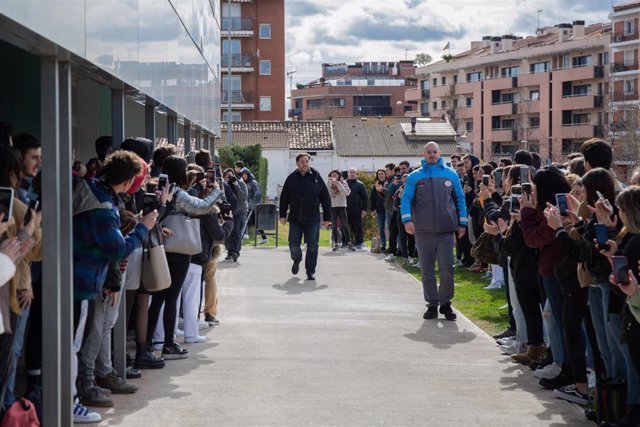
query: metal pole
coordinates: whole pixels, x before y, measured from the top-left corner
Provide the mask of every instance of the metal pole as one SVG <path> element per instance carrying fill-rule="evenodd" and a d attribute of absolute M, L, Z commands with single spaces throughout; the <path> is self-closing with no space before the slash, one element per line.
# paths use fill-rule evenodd
<path fill-rule="evenodd" d="M 155 125 L 155 101 L 151 98 L 147 96 L 145 99 L 145 137 L 155 143 L 156 136 Z"/>
<path fill-rule="evenodd" d="M 124 377 L 126 373 L 126 293 L 123 289 L 119 296 L 121 298 L 118 313 L 118 318 L 112 332 L 113 336 L 113 368 Z M 124 140 L 125 130 L 125 97 L 123 89 L 112 89 L 112 134 L 114 142 Z M 145 105 L 145 127 L 147 126 L 147 105 Z M 149 129 L 145 128 L 146 135 Z"/>
<path fill-rule="evenodd" d="M 228 78 L 227 83 L 227 145 L 230 146 L 232 145 L 232 98 L 231 67 L 232 63 L 231 34 L 232 23 L 231 12 L 231 0 L 227 0 L 228 8 L 228 27 L 227 38 L 228 44 L 227 61 L 228 59 L 227 74 Z"/>
<path fill-rule="evenodd" d="M 183 127 L 184 132 L 183 133 L 185 147 L 187 145 L 191 145 L 192 136 L 191 138 L 191 121 L 185 118 Z M 197 140 L 196 138 L 195 143 L 196 150 L 198 150 L 201 148 L 198 139 Z"/>
<path fill-rule="evenodd" d="M 175 113 L 169 112 L 167 115 L 167 133 L 168 143 L 176 145 L 177 143 L 177 117 Z M 185 156 L 191 149 L 190 144 L 185 144 L 184 148 L 185 152 Z"/>
<path fill-rule="evenodd" d="M 60 269 L 60 322 L 61 364 L 61 392 L 63 405 L 62 419 L 63 425 L 69 425 L 72 421 L 71 407 L 69 403 L 73 400 L 72 392 L 74 378 L 72 377 L 71 364 L 64 361 L 70 361 L 74 354 L 72 354 L 72 345 L 74 332 L 73 327 L 73 246 L 72 233 L 60 232 L 59 254 L 61 262 Z M 72 178 L 71 173 L 73 161 L 72 130 L 72 89 L 71 66 L 69 62 L 59 62 L 59 123 L 60 135 L 58 153 L 58 158 L 60 175 L 59 188 L 60 193 L 58 197 L 60 218 L 59 222 L 61 230 L 73 230 L 72 219 L 73 214 L 72 203 Z"/>
<path fill-rule="evenodd" d="M 46 160 L 42 166 L 42 206 L 43 218 L 42 225 L 44 232 L 42 238 L 43 264 L 43 301 L 48 301 L 43 306 L 43 319 L 46 319 L 46 329 L 47 333 L 43 334 L 43 358 L 42 374 L 43 384 L 43 394 L 47 396 L 43 401 L 43 416 L 49 426 L 62 426 L 64 417 L 65 425 L 71 425 L 71 402 L 62 396 L 62 372 L 61 367 L 63 363 L 70 364 L 70 359 L 62 361 L 62 347 L 71 348 L 71 342 L 61 343 L 61 290 L 63 285 L 61 279 L 62 263 L 66 261 L 59 252 L 60 246 L 61 224 L 60 217 L 61 177 L 58 152 L 59 144 L 59 86 L 58 63 L 56 57 L 42 57 L 41 62 L 41 131 L 42 155 Z M 71 390 L 66 390 L 68 396 Z"/>

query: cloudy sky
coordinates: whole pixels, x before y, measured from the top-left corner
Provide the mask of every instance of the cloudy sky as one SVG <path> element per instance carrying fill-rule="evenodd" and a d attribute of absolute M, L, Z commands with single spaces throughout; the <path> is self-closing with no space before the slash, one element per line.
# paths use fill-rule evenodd
<path fill-rule="evenodd" d="M 541 26 L 550 26 L 563 22 L 583 19 L 588 24 L 608 21 L 608 15 L 611 10 L 611 0 L 286 0 L 286 58 L 287 70 L 296 69 L 292 84 L 310 81 L 321 76 L 321 63 L 366 61 L 371 60 L 394 61 L 407 58 L 414 59 L 416 54 L 423 52 L 430 54 L 435 60 L 439 59 L 446 43 L 450 41 L 452 54 L 468 49 L 471 40 L 480 40 L 483 35 L 501 35 L 510 33 L 523 36 L 531 34 L 535 31 L 539 8 Z M 612 0 L 616 5 L 624 0 Z"/>

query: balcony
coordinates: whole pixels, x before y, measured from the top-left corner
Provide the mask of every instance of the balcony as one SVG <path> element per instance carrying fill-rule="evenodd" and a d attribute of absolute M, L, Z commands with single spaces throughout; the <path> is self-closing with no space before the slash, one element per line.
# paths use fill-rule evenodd
<path fill-rule="evenodd" d="M 597 127 L 590 123 L 562 123 L 561 138 L 564 139 L 589 138 L 593 138 L 595 135 Z"/>
<path fill-rule="evenodd" d="M 491 134 L 493 141 L 510 141 L 517 140 L 517 130 L 510 128 L 493 128 Z"/>
<path fill-rule="evenodd" d="M 611 72 L 615 73 L 619 72 L 632 71 L 638 71 L 639 69 L 638 64 L 639 63 L 635 62 L 630 64 L 620 63 L 612 63 L 611 66 Z"/>
<path fill-rule="evenodd" d="M 597 78 L 604 78 L 604 66 L 585 65 L 587 66 L 584 66 L 560 69 L 553 71 L 553 78 L 554 82 L 559 81 L 566 81 L 587 80 Z"/>
<path fill-rule="evenodd" d="M 481 85 L 481 81 L 471 81 L 473 82 L 459 83 L 457 84 L 455 89 L 455 93 L 459 95 L 469 94 L 473 94 L 475 90 L 480 90 Z"/>
<path fill-rule="evenodd" d="M 235 109 L 254 109 L 253 96 L 253 91 L 232 90 L 232 91 L 223 90 L 221 94 L 222 98 L 221 103 L 224 108 L 231 100 L 232 108 Z"/>
<path fill-rule="evenodd" d="M 518 87 L 518 77 L 496 77 L 498 78 L 489 79 L 485 80 L 484 89 L 488 91 L 495 90 L 512 89 Z"/>
<path fill-rule="evenodd" d="M 353 116 L 388 116 L 392 115 L 392 107 L 388 106 L 353 106 Z"/>
<path fill-rule="evenodd" d="M 540 113 L 540 101 L 537 99 L 533 100 L 522 100 L 517 104 L 517 114 Z"/>
<path fill-rule="evenodd" d="M 231 67 L 232 71 L 239 72 L 254 72 L 253 59 L 253 55 L 246 53 L 240 54 L 231 54 Z M 226 69 L 229 65 L 229 55 L 225 53 L 221 54 L 221 68 Z"/>
<path fill-rule="evenodd" d="M 226 37 L 226 33 L 230 30 L 232 34 L 237 37 L 253 37 L 253 22 L 252 18 L 248 17 L 223 17 L 221 24 L 221 37 Z"/>
<path fill-rule="evenodd" d="M 614 92 L 614 93 L 611 99 L 611 102 L 619 102 L 634 101 L 638 101 L 640 98 L 638 94 L 639 93 L 631 92 L 633 93 L 628 93 Z"/>
<path fill-rule="evenodd" d="M 460 107 L 455 110 L 456 118 L 463 119 L 468 119 L 473 118 L 473 113 L 474 111 L 472 107 Z"/>
<path fill-rule="evenodd" d="M 431 97 L 434 98 L 440 98 L 447 97 L 451 95 L 450 90 L 451 85 L 443 85 L 439 86 L 436 86 L 431 88 Z"/>
<path fill-rule="evenodd" d="M 303 112 L 302 108 L 294 108 L 288 110 L 288 118 L 297 118 L 298 120 L 302 120 L 303 118 Z"/>
<path fill-rule="evenodd" d="M 417 102 L 421 100 L 422 98 L 422 92 L 420 88 L 416 87 L 416 88 L 405 89 L 405 102 Z"/>
<path fill-rule="evenodd" d="M 635 33 L 625 35 L 624 33 L 613 33 L 611 36 L 611 43 L 620 43 L 632 40 L 636 40 L 640 37 L 639 36 L 638 32 L 633 32 Z"/>
<path fill-rule="evenodd" d="M 491 116 L 506 116 L 514 114 L 517 114 L 517 104 L 510 102 L 501 102 L 497 103 L 492 103 L 491 108 Z"/>
<path fill-rule="evenodd" d="M 430 99 L 430 89 L 422 89 L 421 92 L 422 98 Z"/>
<path fill-rule="evenodd" d="M 586 94 L 574 94 L 570 95 L 564 95 L 562 99 L 562 109 L 565 110 L 591 109 L 596 108 L 601 108 L 603 105 L 603 96 L 598 95 Z"/>

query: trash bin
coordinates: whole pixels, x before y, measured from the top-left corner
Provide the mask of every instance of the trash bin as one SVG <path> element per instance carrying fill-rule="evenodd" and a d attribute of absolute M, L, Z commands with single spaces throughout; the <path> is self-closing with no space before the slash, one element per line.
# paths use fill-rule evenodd
<path fill-rule="evenodd" d="M 263 230 L 268 235 L 275 235 L 275 246 L 278 247 L 278 208 L 276 204 L 270 203 L 266 203 L 262 204 L 258 204 L 255 209 L 255 220 L 254 243 L 255 247 L 257 244 L 257 230 Z M 267 232 L 272 230 L 272 233 Z"/>

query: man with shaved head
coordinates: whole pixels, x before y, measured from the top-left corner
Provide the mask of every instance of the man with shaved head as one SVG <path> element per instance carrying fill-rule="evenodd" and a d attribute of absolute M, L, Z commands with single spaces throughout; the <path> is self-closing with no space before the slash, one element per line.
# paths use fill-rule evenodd
<path fill-rule="evenodd" d="M 456 315 L 450 307 L 454 292 L 454 275 L 453 256 L 454 234 L 457 230 L 459 238 L 464 235 L 467 218 L 465 199 L 458 175 L 453 169 L 446 167 L 440 156 L 441 151 L 437 143 L 431 141 L 425 145 L 421 167 L 410 174 L 406 182 L 401 204 L 401 216 L 406 232 L 415 236 L 422 278 L 424 297 L 428 307 L 423 316 L 424 319 L 435 319 L 438 315 L 438 307 L 447 320 L 456 320 Z M 440 285 L 438 289 L 435 274 L 435 263 L 437 259 L 440 275 Z"/>

